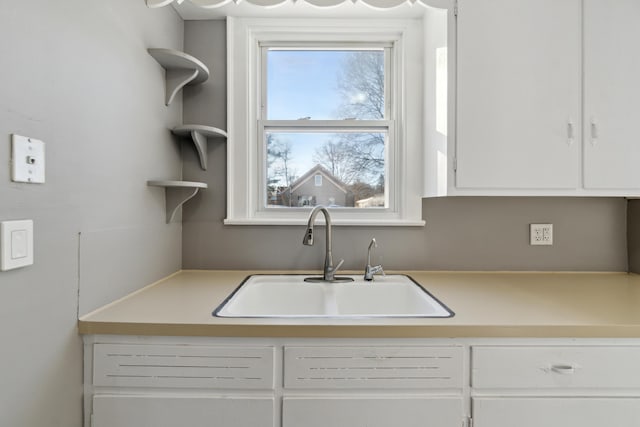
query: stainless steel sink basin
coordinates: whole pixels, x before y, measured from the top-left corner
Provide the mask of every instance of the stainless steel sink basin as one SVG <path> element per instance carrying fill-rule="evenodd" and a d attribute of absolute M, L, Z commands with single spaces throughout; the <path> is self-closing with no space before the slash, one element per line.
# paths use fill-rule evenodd
<path fill-rule="evenodd" d="M 342 283 L 308 283 L 304 281 L 307 275 L 254 275 L 249 277 L 214 311 L 214 315 L 220 317 L 261 317 L 280 318 L 293 317 L 344 318 L 367 317 L 450 317 L 455 314 L 409 277 L 404 275 L 391 275 L 376 277 L 374 281 L 364 281 L 362 276 L 352 275 L 354 282 Z"/>

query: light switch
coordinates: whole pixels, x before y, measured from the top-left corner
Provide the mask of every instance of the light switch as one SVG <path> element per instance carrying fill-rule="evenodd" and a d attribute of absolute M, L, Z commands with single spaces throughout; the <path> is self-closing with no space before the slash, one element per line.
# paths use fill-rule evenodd
<path fill-rule="evenodd" d="M 27 230 L 16 230 L 11 232 L 11 258 L 15 260 L 16 259 L 23 258 L 27 256 L 27 251 L 28 247 L 27 242 Z"/>
<path fill-rule="evenodd" d="M 14 182 L 37 183 L 45 183 L 45 149 L 44 142 L 33 138 L 12 134 L 12 179 Z"/>
<path fill-rule="evenodd" d="M 0 222 L 0 271 L 5 271 L 34 264 L 33 263 L 33 220 L 21 220 L 17 221 L 6 221 Z"/>

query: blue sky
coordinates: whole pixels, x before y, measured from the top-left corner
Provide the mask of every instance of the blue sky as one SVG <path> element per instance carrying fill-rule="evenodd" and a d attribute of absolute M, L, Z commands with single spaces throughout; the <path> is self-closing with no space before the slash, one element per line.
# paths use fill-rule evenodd
<path fill-rule="evenodd" d="M 267 118 L 273 120 L 294 120 L 305 117 L 309 117 L 315 120 L 336 118 L 335 113 L 341 101 L 337 90 L 338 74 L 346 52 L 328 51 L 270 50 L 267 59 L 267 85 L 268 89 L 267 100 Z M 327 134 L 312 133 L 281 134 L 280 139 L 291 141 L 293 162 L 292 169 L 300 176 L 316 164 L 311 160 L 314 153 L 327 139 Z"/>
<path fill-rule="evenodd" d="M 268 81 L 267 85 L 269 89 L 267 100 L 268 119 L 284 119 L 293 120 L 306 117 L 313 119 L 341 119 L 334 114 L 341 102 L 337 87 L 338 77 L 341 64 L 348 52 L 342 51 L 304 51 L 270 50 L 268 56 Z"/>

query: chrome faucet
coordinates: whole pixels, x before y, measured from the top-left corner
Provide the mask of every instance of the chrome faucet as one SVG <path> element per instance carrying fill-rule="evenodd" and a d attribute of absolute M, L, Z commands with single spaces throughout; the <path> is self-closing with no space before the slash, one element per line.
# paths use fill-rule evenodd
<path fill-rule="evenodd" d="M 325 253 L 325 257 L 322 277 L 311 277 L 305 278 L 305 281 L 312 282 L 324 281 L 327 282 L 342 282 L 353 281 L 353 279 L 349 277 L 336 277 L 335 275 L 336 271 L 340 268 L 344 261 L 344 258 L 339 262 L 337 266 L 333 267 L 332 250 L 332 224 L 330 214 L 327 208 L 321 205 L 318 205 L 312 210 L 308 220 L 305 235 L 303 239 L 303 244 L 311 247 L 314 243 L 314 225 L 316 217 L 321 211 L 324 216 L 326 226 Z"/>
<path fill-rule="evenodd" d="M 375 238 L 372 239 L 368 247 L 367 256 L 367 263 L 365 267 L 364 280 L 368 281 L 372 281 L 375 274 L 380 273 L 384 276 L 384 271 L 382 265 L 378 265 L 374 266 L 371 265 L 371 253 L 372 247 L 377 247 L 377 243 Z"/>

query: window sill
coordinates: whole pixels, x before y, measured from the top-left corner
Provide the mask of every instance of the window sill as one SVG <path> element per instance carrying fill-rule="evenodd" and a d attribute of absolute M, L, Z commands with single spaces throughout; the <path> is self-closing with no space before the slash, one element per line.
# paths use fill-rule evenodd
<path fill-rule="evenodd" d="M 332 226 L 355 226 L 378 227 L 398 226 L 399 227 L 425 227 L 425 220 L 379 219 L 334 219 L 332 216 Z M 307 219 L 297 219 L 253 218 L 245 219 L 224 219 L 224 225 L 243 225 L 247 226 L 264 225 L 293 226 L 305 226 L 307 223 Z M 323 219 L 318 219 L 318 222 L 323 222 Z"/>

